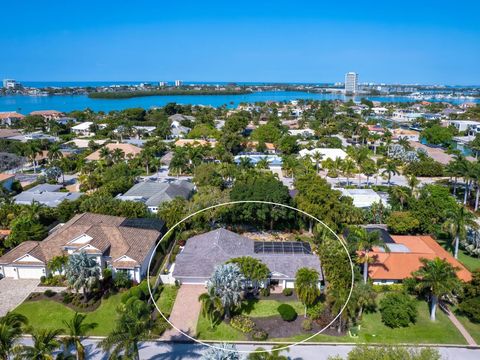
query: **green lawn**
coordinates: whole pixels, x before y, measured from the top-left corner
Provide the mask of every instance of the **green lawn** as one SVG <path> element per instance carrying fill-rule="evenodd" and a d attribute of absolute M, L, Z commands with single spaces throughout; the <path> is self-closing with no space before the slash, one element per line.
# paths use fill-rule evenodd
<path fill-rule="evenodd" d="M 57 329 L 65 327 L 62 320 L 68 320 L 73 317 L 74 311 L 60 303 L 50 300 L 41 300 L 39 301 L 28 301 L 23 303 L 16 308 L 14 312 L 22 314 L 28 318 L 29 325 L 35 328 Z M 88 332 L 88 335 L 106 335 L 111 332 L 115 324 L 115 319 L 117 315 L 116 309 L 121 299 L 121 294 L 116 294 L 102 301 L 101 305 L 95 311 L 86 313 L 87 317 L 85 321 L 91 323 L 98 323 L 96 328 Z"/>
<path fill-rule="evenodd" d="M 164 315 L 164 316 L 168 318 L 171 313 L 176 297 L 178 292 L 178 288 L 176 286 L 172 285 L 163 285 L 162 291 L 157 301 L 157 305 Z"/>
<path fill-rule="evenodd" d="M 480 344 L 480 324 L 471 322 L 466 316 L 455 313 L 455 315 L 457 318 L 462 324 L 474 339 L 477 344 Z"/>
<path fill-rule="evenodd" d="M 241 313 L 248 316 L 253 317 L 266 317 L 270 316 L 279 315 L 277 308 L 282 304 L 288 304 L 292 306 L 300 315 L 304 313 L 304 308 L 302 304 L 298 301 L 293 300 L 289 301 L 265 300 L 250 300 L 242 305 Z"/>
<path fill-rule="evenodd" d="M 473 271 L 479 268 L 480 268 L 480 258 L 474 257 L 473 257 L 468 254 L 462 249 L 460 247 L 458 255 L 458 259 L 468 270 Z M 451 247 L 449 242 L 443 239 L 437 239 L 438 243 L 448 251 L 451 253 L 452 251 Z"/>
<path fill-rule="evenodd" d="M 246 336 L 241 332 L 231 327 L 227 324 L 223 322 L 215 326 L 213 330 L 210 327 L 210 321 L 200 314 L 197 324 L 197 330 L 196 338 L 203 340 L 211 340 L 220 339 L 226 341 L 236 341 L 247 340 Z"/>

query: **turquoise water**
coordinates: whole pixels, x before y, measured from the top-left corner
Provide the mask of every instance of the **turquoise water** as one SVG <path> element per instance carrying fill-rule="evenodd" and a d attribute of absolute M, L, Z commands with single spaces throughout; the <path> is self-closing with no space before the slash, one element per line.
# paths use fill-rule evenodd
<path fill-rule="evenodd" d="M 168 96 L 153 96 L 124 99 L 91 99 L 84 95 L 71 95 L 39 96 L 40 97 L 19 95 L 17 96 L 0 96 L 0 111 L 17 111 L 24 114 L 37 110 L 45 110 L 49 109 L 62 111 L 66 112 L 74 110 L 81 110 L 89 108 L 95 111 L 103 111 L 120 110 L 135 107 L 141 107 L 146 109 L 157 106 L 162 106 L 168 103 L 175 102 L 181 104 L 208 105 L 215 106 L 226 105 L 231 108 L 243 102 L 287 101 L 301 99 L 326 100 L 347 100 L 351 98 L 340 94 L 323 94 L 303 92 L 275 91 L 269 92 L 258 92 L 250 94 L 238 95 L 200 95 Z M 378 97 L 372 96 L 367 98 L 374 101 L 389 102 L 404 102 L 413 101 L 410 98 L 398 96 L 388 97 Z M 458 100 L 451 103 L 473 102 L 471 100 Z M 475 100 L 480 103 L 480 98 Z M 359 97 L 354 100 L 360 100 Z"/>

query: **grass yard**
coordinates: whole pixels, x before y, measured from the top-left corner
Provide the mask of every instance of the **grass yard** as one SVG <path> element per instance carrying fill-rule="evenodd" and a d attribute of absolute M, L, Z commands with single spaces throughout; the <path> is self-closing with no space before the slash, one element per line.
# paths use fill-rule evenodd
<path fill-rule="evenodd" d="M 473 271 L 479 268 L 480 268 L 480 258 L 473 257 L 468 254 L 461 248 L 460 247 L 458 255 L 458 259 L 468 270 Z M 452 251 L 451 246 L 449 242 L 443 239 L 437 239 L 438 243 L 448 251 L 452 254 Z"/>
<path fill-rule="evenodd" d="M 42 300 L 38 301 L 27 301 L 18 306 L 14 311 L 27 317 L 30 326 L 36 329 L 40 328 L 53 329 L 64 328 L 63 320 L 67 321 L 73 317 L 74 311 L 60 303 L 49 300 Z M 96 311 L 86 313 L 87 317 L 85 321 L 89 323 L 93 322 L 98 324 L 96 328 L 88 332 L 88 335 L 108 335 L 114 327 L 117 314 L 116 309 L 120 302 L 121 298 L 121 294 L 116 294 L 103 301 Z"/>
<path fill-rule="evenodd" d="M 455 313 L 455 315 L 457 318 L 474 339 L 477 344 L 480 344 L 480 324 L 478 323 L 474 323 L 467 318 L 466 316 Z"/>
<path fill-rule="evenodd" d="M 380 312 L 365 314 L 363 318 L 360 332 L 357 341 L 369 343 L 430 343 L 453 344 L 466 344 L 465 340 L 445 314 L 438 309 L 437 312 L 437 320 L 433 323 L 429 318 L 429 307 L 426 301 L 417 300 L 418 317 L 416 323 L 405 328 L 397 328 L 393 329 L 386 326 L 382 323 Z"/>
<path fill-rule="evenodd" d="M 178 288 L 174 285 L 163 285 L 162 292 L 161 292 L 158 300 L 157 301 L 157 305 L 164 315 L 164 316 L 168 318 L 171 313 L 178 292 Z"/>
<path fill-rule="evenodd" d="M 210 321 L 201 314 L 200 313 L 196 329 L 197 333 L 196 337 L 201 340 L 214 340 L 219 339 L 229 341 L 234 341 L 247 340 L 246 336 L 241 332 L 231 327 L 227 324 L 222 322 L 213 328 L 213 331 L 210 327 Z"/>
<path fill-rule="evenodd" d="M 251 317 L 266 317 L 270 316 L 279 315 L 277 308 L 282 304 L 288 304 L 292 306 L 297 312 L 301 316 L 304 312 L 304 306 L 298 301 L 293 300 L 291 301 L 265 300 L 264 299 L 260 300 L 250 300 L 243 304 L 241 311 L 242 314 L 247 315 Z"/>

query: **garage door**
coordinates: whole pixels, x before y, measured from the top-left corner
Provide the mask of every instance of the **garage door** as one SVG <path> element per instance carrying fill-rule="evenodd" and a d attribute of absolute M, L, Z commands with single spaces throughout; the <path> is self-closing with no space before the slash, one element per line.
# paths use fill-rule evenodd
<path fill-rule="evenodd" d="M 18 274 L 18 278 L 21 279 L 39 279 L 42 277 L 41 276 L 45 275 L 44 268 L 38 267 L 19 267 L 17 268 Z"/>

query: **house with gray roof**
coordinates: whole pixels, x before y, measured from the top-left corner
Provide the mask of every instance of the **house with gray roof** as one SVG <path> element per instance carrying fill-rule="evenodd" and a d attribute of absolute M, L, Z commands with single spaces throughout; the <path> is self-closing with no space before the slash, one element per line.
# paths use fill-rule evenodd
<path fill-rule="evenodd" d="M 57 227 L 42 241 L 24 241 L 16 247 L 0 257 L 0 275 L 17 279 L 38 279 L 49 274 L 48 262 L 57 256 L 68 256 L 84 252 L 95 260 L 101 269 L 110 268 L 114 274 L 118 272 L 126 272 L 132 280 L 139 282 L 145 277 L 148 268 L 148 264 L 157 244 L 163 233 L 164 223 L 158 219 L 129 219 L 120 217 L 89 213 L 77 214 L 66 223 Z"/>
<path fill-rule="evenodd" d="M 129 201 L 144 202 L 150 212 L 155 213 L 157 212 L 160 205 L 165 202 L 173 200 L 177 197 L 181 197 L 185 199 L 189 199 L 193 193 L 194 187 L 193 183 L 183 180 L 175 180 L 171 182 L 162 182 L 148 181 L 137 183 L 124 194 L 117 195 L 117 199 L 125 201 Z"/>
<path fill-rule="evenodd" d="M 320 282 L 319 287 L 324 281 L 323 273 L 319 257 L 311 252 L 310 244 L 298 241 L 290 242 L 273 241 L 275 242 L 256 241 L 223 228 L 215 230 L 189 238 L 181 252 L 177 255 L 171 276 L 180 283 L 204 285 L 212 275 L 216 266 L 223 264 L 233 258 L 247 256 L 255 258 L 267 265 L 271 272 L 270 282 L 285 288 L 293 288 L 296 274 L 299 269 L 305 267 L 312 268 L 319 272 Z"/>
<path fill-rule="evenodd" d="M 59 191 L 62 187 L 62 185 L 50 184 L 40 184 L 15 196 L 13 201 L 17 204 L 29 205 L 33 202 L 37 202 L 48 207 L 56 207 L 62 202 L 66 200 L 68 201 L 72 201 L 77 199 L 83 195 L 83 193 L 77 192 Z"/>

